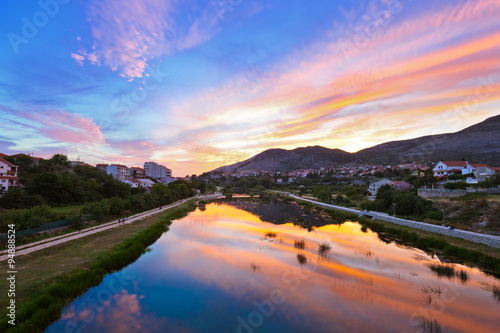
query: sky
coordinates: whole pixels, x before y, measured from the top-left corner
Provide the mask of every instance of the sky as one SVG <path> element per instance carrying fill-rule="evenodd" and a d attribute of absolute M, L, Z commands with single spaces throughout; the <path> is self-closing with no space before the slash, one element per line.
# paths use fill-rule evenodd
<path fill-rule="evenodd" d="M 197 174 L 246 159 L 269 148 L 291 148 L 318 145 L 353 152 L 385 142 L 441 133 L 455 132 L 500 113 L 500 0 L 418 0 L 321 1 L 277 0 L 79 0 L 3 1 L 0 6 L 0 152 L 7 154 L 22 152 L 46 158 L 58 152 L 88 163 L 117 163 L 141 167 L 145 161 L 155 161 L 172 169 L 175 176 Z"/>

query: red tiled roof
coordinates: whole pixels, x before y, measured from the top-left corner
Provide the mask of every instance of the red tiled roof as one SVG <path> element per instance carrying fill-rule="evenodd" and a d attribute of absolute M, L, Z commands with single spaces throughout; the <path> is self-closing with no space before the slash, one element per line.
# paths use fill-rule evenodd
<path fill-rule="evenodd" d="M 8 155 L 1 153 L 0 152 L 0 157 L 7 157 Z"/>
<path fill-rule="evenodd" d="M 469 165 L 475 168 L 482 167 L 488 167 L 488 165 L 484 164 L 472 164 L 470 163 Z"/>
<path fill-rule="evenodd" d="M 447 171 L 460 171 L 461 173 L 462 169 L 457 169 L 453 168 L 455 169 L 451 169 Z"/>
<path fill-rule="evenodd" d="M 108 164 L 96 164 L 96 167 L 104 166 L 108 166 Z"/>
<path fill-rule="evenodd" d="M 18 178 L 19 177 L 11 176 L 0 176 L 0 179 L 13 179 L 17 180 Z"/>
<path fill-rule="evenodd" d="M 137 184 L 141 184 L 141 182 L 139 180 L 135 179 L 131 179 L 130 181 Z"/>
<path fill-rule="evenodd" d="M 4 158 L 0 157 L 0 162 L 5 164 L 10 167 L 14 166 L 13 164 L 5 160 Z"/>
<path fill-rule="evenodd" d="M 464 167 L 464 169 L 467 165 L 467 162 L 465 161 L 440 161 L 443 163 L 448 166 L 457 166 Z"/>
<path fill-rule="evenodd" d="M 122 168 L 127 168 L 128 170 L 128 167 L 124 165 L 116 164 L 115 164 L 117 167 Z"/>

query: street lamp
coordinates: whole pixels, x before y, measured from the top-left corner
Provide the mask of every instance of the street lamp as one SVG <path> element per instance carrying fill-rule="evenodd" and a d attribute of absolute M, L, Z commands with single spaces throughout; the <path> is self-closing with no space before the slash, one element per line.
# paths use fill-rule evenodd
<path fill-rule="evenodd" d="M 365 209 L 363 210 L 367 211 L 366 204 L 366 198 L 364 198 L 364 207 Z"/>
<path fill-rule="evenodd" d="M 395 203 L 391 204 L 393 205 L 393 217 L 395 217 L 395 207 L 396 207 Z"/>
<path fill-rule="evenodd" d="M 441 210 L 443 214 L 442 226 L 444 227 L 445 225 L 445 211 L 446 210 L 442 209 Z"/>

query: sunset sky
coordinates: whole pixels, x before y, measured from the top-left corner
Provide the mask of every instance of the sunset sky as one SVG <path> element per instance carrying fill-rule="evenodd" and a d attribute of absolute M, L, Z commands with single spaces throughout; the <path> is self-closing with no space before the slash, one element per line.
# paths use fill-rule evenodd
<path fill-rule="evenodd" d="M 146 161 L 156 161 L 172 169 L 176 176 L 203 172 L 242 160 L 269 148 L 293 148 L 311 145 L 339 148 L 352 152 L 387 141 L 457 131 L 500 113 L 500 0 L 463 1 L 451 0 L 300 1 L 296 0 L 204 0 L 59 0 L 23 1 L 5 0 L 0 3 L 1 20 L 0 57 L 0 152 L 7 154 L 24 152 L 47 158 L 58 152 L 92 164 L 104 162 L 140 166 Z"/>

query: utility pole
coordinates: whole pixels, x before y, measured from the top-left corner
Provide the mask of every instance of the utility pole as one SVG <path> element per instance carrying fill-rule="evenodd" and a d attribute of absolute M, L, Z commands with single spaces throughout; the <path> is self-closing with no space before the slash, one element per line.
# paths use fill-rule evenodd
<path fill-rule="evenodd" d="M 393 217 L 395 217 L 395 207 L 396 207 L 395 203 L 391 204 L 393 205 Z"/>
<path fill-rule="evenodd" d="M 446 210 L 442 209 L 441 210 L 443 214 L 442 226 L 444 227 L 445 225 L 445 211 Z"/>

